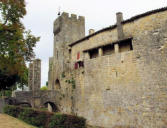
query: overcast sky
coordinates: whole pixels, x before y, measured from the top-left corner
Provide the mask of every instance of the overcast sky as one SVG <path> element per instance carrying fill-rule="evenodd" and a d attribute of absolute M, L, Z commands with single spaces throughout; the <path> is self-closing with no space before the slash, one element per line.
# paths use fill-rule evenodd
<path fill-rule="evenodd" d="M 26 0 L 27 15 L 24 17 L 23 22 L 26 28 L 26 29 L 30 29 L 34 35 L 42 37 L 35 48 L 36 58 L 40 58 L 42 61 L 41 86 L 45 85 L 45 84 L 48 79 L 48 60 L 53 54 L 53 22 L 57 17 L 59 6 L 61 12 L 66 12 L 75 14 L 83 16 L 85 16 L 86 28 L 86 33 L 87 35 L 89 29 L 95 29 L 95 32 L 96 31 L 114 24 L 116 23 L 116 18 L 115 13 L 118 12 L 123 12 L 123 15 L 124 19 L 127 19 L 138 14 L 155 9 L 167 6 L 167 0 Z"/>

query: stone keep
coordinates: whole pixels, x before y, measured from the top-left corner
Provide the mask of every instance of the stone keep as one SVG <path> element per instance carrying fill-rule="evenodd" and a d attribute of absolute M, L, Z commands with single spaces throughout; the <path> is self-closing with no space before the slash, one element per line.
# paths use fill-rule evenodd
<path fill-rule="evenodd" d="M 53 30 L 54 36 L 54 43 L 53 58 L 52 56 L 49 60 L 49 81 L 48 79 L 49 88 L 53 89 L 58 87 L 57 86 L 56 81 L 60 79 L 59 77 L 62 72 L 68 70 L 70 61 L 70 50 L 68 44 L 69 44 L 85 36 L 85 21 L 84 17 L 80 16 L 77 19 L 77 15 L 73 14 L 69 15 L 68 13 L 63 12 L 62 15 L 57 18 L 54 22 L 54 26 Z"/>
<path fill-rule="evenodd" d="M 28 81 L 28 85 L 30 92 L 32 90 L 33 91 L 40 90 L 41 82 L 41 60 L 40 59 L 37 59 L 33 60 L 33 62 L 29 64 L 29 68 Z"/>

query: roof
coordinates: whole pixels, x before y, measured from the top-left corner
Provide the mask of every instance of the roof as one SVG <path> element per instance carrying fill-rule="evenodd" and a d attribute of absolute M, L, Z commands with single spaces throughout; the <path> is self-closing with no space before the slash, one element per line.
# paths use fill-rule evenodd
<path fill-rule="evenodd" d="M 157 13 L 162 12 L 167 10 L 167 7 L 162 7 L 164 8 L 161 8 L 154 10 L 149 11 L 135 16 L 123 21 L 122 20 L 122 24 L 124 24 L 135 21 L 136 20 L 143 17 Z M 95 32 L 95 33 L 92 34 L 84 37 L 68 45 L 71 46 L 72 46 L 85 40 L 90 38 L 91 37 L 92 37 L 102 32 L 106 31 L 111 30 L 117 27 L 116 23 L 115 25 L 110 26 Z"/>

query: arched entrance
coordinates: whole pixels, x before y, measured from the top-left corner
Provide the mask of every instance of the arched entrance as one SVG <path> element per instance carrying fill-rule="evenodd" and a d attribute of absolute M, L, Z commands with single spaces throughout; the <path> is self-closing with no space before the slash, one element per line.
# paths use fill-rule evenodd
<path fill-rule="evenodd" d="M 52 102 L 49 101 L 44 104 L 45 108 L 47 108 L 49 112 L 58 112 L 59 111 L 57 106 Z"/>
<path fill-rule="evenodd" d="M 61 89 L 60 82 L 58 79 L 56 79 L 55 84 L 55 89 Z"/>

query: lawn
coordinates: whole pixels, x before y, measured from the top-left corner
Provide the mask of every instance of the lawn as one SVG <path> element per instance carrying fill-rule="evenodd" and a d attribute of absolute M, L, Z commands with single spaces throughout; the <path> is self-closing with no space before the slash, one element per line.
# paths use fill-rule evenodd
<path fill-rule="evenodd" d="M 27 124 L 22 121 L 12 117 L 5 114 L 0 114 L 0 128 L 37 128 L 33 126 Z"/>

